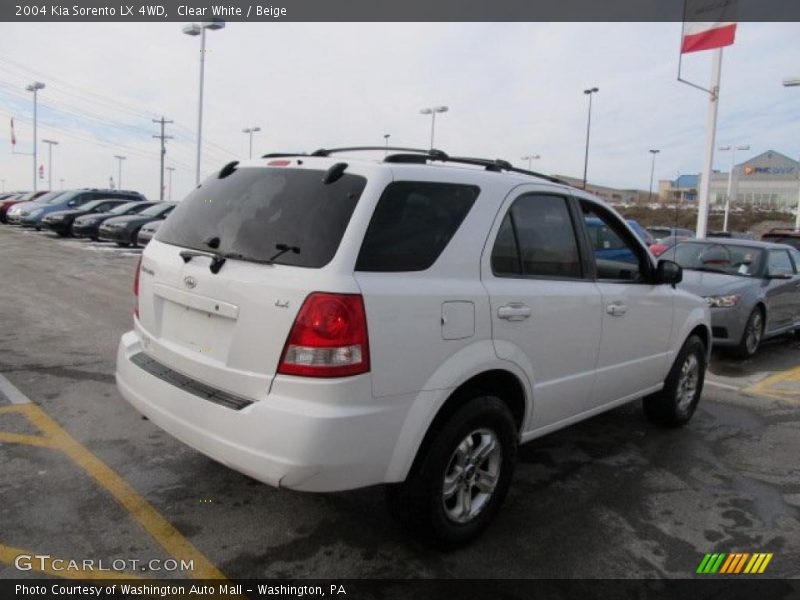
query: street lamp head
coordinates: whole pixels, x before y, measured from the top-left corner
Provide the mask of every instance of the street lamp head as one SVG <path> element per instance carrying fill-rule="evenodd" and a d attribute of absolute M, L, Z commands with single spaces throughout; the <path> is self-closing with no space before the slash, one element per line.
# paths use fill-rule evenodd
<path fill-rule="evenodd" d="M 436 112 L 441 113 L 446 112 L 450 109 L 446 106 L 439 106 L 432 109 Z"/>
<path fill-rule="evenodd" d="M 36 81 L 26 87 L 26 90 L 29 91 L 34 92 L 45 88 L 46 87 L 44 83 Z"/>
<path fill-rule="evenodd" d="M 432 114 L 433 112 L 433 110 L 429 108 L 425 108 L 420 110 L 420 114 L 427 115 Z"/>
<path fill-rule="evenodd" d="M 186 25 L 182 28 L 182 32 L 187 35 L 193 36 L 197 36 L 201 34 L 202 28 L 199 24 L 195 23 L 191 23 Z"/>
<path fill-rule="evenodd" d="M 783 81 L 783 86 L 787 87 L 791 87 L 800 86 L 800 77 L 797 77 L 793 78 L 785 78 Z"/>
<path fill-rule="evenodd" d="M 126 156 L 118 155 L 114 155 L 113 157 L 119 160 L 126 160 Z"/>
<path fill-rule="evenodd" d="M 730 145 L 726 145 L 724 146 L 719 146 L 718 149 L 717 147 L 718 151 L 728 151 L 732 148 L 731 147 Z"/>
<path fill-rule="evenodd" d="M 751 146 L 747 145 L 740 145 L 735 147 L 738 150 L 749 150 Z"/>
<path fill-rule="evenodd" d="M 257 126 L 255 127 L 253 127 L 252 130 L 254 132 L 260 132 L 261 130 L 261 128 Z"/>
<path fill-rule="evenodd" d="M 590 94 L 594 93 L 599 92 L 599 88 L 597 87 L 591 87 L 593 88 L 586 89 L 584 90 L 584 94 Z"/>
<path fill-rule="evenodd" d="M 44 143 L 50 144 L 53 145 L 58 145 L 59 143 L 58 141 L 46 139 L 44 139 L 40 140 Z"/>
<path fill-rule="evenodd" d="M 202 27 L 206 29 L 213 30 L 217 30 L 225 28 L 225 21 L 220 19 L 216 19 L 211 21 L 202 23 Z"/>
<path fill-rule="evenodd" d="M 650 149 L 649 152 L 655 155 L 656 154 L 660 152 L 660 150 L 658 149 Z"/>

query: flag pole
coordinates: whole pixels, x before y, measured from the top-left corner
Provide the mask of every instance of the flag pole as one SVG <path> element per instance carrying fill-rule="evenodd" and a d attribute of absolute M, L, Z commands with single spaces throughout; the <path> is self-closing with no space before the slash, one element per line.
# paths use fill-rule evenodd
<path fill-rule="evenodd" d="M 711 76 L 711 92 L 709 100 L 705 147 L 702 172 L 699 192 L 698 215 L 696 229 L 696 237 L 701 238 L 706 236 L 707 232 L 710 186 L 712 173 L 719 97 L 721 75 L 722 47 L 715 49 L 712 59 Z"/>

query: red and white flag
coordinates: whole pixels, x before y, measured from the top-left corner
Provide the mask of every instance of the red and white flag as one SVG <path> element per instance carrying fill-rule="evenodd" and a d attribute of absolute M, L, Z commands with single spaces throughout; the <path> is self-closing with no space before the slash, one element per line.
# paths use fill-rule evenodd
<path fill-rule="evenodd" d="M 14 129 L 14 120 L 12 117 L 10 122 L 11 130 L 11 142 L 12 146 L 16 145 L 16 139 Z"/>
<path fill-rule="evenodd" d="M 681 49 L 681 53 L 687 53 L 723 47 L 733 44 L 736 30 L 737 6 L 737 0 L 686 0 L 685 7 Z"/>
<path fill-rule="evenodd" d="M 681 49 L 681 53 L 687 53 L 712 49 L 732 45 L 734 42 L 737 22 L 685 22 L 683 28 L 682 42 Z"/>

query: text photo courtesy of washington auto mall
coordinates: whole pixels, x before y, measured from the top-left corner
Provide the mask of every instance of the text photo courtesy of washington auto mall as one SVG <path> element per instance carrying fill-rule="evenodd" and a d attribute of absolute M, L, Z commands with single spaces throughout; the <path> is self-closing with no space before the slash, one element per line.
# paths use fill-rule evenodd
<path fill-rule="evenodd" d="M 698 0 L 385 2 L 294 0 L 270 4 L 88 0 L 63 4 L 43 1 L 0 5 L 0 600 L 38 598 L 485 598 L 800 599 L 800 4 L 787 0 Z"/>

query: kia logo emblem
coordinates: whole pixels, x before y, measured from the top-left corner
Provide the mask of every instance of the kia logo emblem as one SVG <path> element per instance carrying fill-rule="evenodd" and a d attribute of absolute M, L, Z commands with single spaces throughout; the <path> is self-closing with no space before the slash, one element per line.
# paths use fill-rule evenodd
<path fill-rule="evenodd" d="M 196 287 L 197 283 L 196 279 L 192 276 L 188 276 L 183 279 L 184 283 L 187 288 L 192 289 Z"/>

